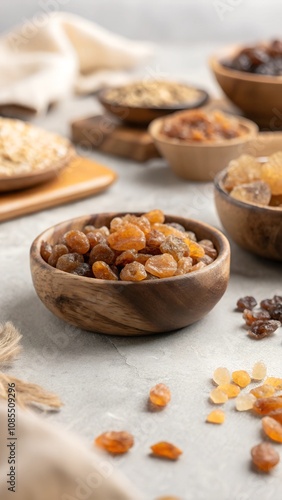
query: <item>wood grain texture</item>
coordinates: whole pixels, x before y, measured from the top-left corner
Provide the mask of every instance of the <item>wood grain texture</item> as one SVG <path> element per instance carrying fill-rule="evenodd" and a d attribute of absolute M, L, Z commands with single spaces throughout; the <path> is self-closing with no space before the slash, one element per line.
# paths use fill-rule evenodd
<path fill-rule="evenodd" d="M 238 50 L 240 46 L 233 46 L 221 51 L 216 55 L 210 59 L 210 67 L 214 74 L 216 79 L 226 96 L 237 106 L 241 109 L 248 118 L 256 122 L 260 127 L 264 127 L 270 130 L 282 129 L 282 119 L 281 115 L 282 103 L 282 77 L 267 76 L 238 71 L 227 68 L 222 65 L 220 61 L 226 58 L 231 58 Z"/>
<path fill-rule="evenodd" d="M 216 174 L 221 170 L 226 167 L 231 160 L 243 154 L 248 153 L 253 142 L 257 137 L 258 129 L 257 125 L 249 120 L 241 117 L 237 117 L 238 121 L 246 128 L 247 133 L 238 138 L 211 143 L 183 142 L 176 139 L 167 137 L 161 133 L 161 131 L 165 118 L 160 118 L 152 122 L 149 127 L 149 130 L 161 155 L 165 157 L 169 165 L 176 175 L 187 180 L 198 181 L 208 181 L 213 180 Z"/>
<path fill-rule="evenodd" d="M 96 149 L 105 153 L 120 157 L 132 159 L 139 162 L 145 162 L 153 158 L 159 157 L 159 154 L 150 135 L 148 133 L 146 129 L 134 127 L 123 124 L 118 120 L 107 115 L 96 116 L 74 121 L 71 125 L 71 138 L 74 143 L 87 150 Z"/>
<path fill-rule="evenodd" d="M 18 190 L 25 189 L 47 182 L 52 179 L 58 176 L 63 169 L 75 158 L 76 154 L 74 149 L 71 146 L 67 155 L 62 159 L 53 164 L 44 170 L 40 170 L 22 174 L 9 176 L 7 175 L 0 175 L 0 192 L 5 192 L 14 191 Z"/>
<path fill-rule="evenodd" d="M 257 206 L 244 203 L 231 197 L 222 187 L 222 181 L 226 173 L 226 169 L 218 175 L 215 181 L 215 202 L 218 214 L 225 230 L 236 243 L 243 248 L 257 255 L 274 260 L 282 261 L 282 210 L 278 208 Z"/>
<path fill-rule="evenodd" d="M 80 157 L 76 157 L 66 168 L 50 181 L 32 188 L 7 194 L 0 195 L 0 221 L 4 221 L 10 219 L 30 213 L 39 211 L 46 208 L 67 203 L 71 201 L 86 197 L 99 192 L 107 188 L 115 181 L 117 176 L 113 171 L 106 167 L 86 158 Z"/>
<path fill-rule="evenodd" d="M 57 225 L 42 233 L 32 244 L 30 255 L 30 261 L 33 283 L 38 296 L 48 309 L 65 321 L 86 330 L 102 333 L 129 336 L 171 331 L 191 324 L 205 316 L 216 304 L 225 292 L 229 278 L 230 254 L 229 243 L 221 232 L 201 222 L 174 216 L 166 216 L 166 222 L 174 221 L 195 232 L 199 239 L 208 238 L 212 240 L 219 253 L 218 258 L 210 265 L 194 273 L 165 279 L 139 282 L 110 281 L 80 277 L 66 273 L 51 267 L 40 257 L 40 247 L 42 240 L 54 243 L 70 228 L 81 229 L 88 224 L 93 224 L 98 227 L 108 225 L 113 217 L 123 215 L 118 213 L 109 213 L 77 218 Z"/>

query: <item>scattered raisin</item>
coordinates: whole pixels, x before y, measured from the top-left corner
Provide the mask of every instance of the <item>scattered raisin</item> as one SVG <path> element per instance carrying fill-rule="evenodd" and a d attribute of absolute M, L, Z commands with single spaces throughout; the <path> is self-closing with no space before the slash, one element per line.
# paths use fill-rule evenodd
<path fill-rule="evenodd" d="M 269 415 L 270 412 L 277 410 L 281 408 L 282 410 L 282 397 L 278 396 L 275 397 L 261 398 L 260 398 L 255 401 L 253 408 L 254 412 L 261 415 Z"/>
<path fill-rule="evenodd" d="M 179 457 L 183 452 L 179 448 L 172 444 L 167 442 L 160 442 L 153 445 L 151 446 L 152 454 L 157 457 L 164 458 L 172 460 L 177 460 Z"/>
<path fill-rule="evenodd" d="M 224 423 L 225 419 L 225 414 L 223 410 L 219 409 L 215 410 L 212 410 L 214 411 L 210 412 L 206 419 L 207 422 L 215 424 L 220 424 Z"/>
<path fill-rule="evenodd" d="M 276 331 L 281 325 L 282 324 L 278 321 L 272 320 L 268 320 L 264 321 L 262 320 L 258 320 L 254 322 L 253 322 L 249 331 L 248 332 L 249 336 L 258 340 L 270 335 Z"/>
<path fill-rule="evenodd" d="M 260 320 L 266 320 L 272 318 L 267 310 L 260 310 L 256 311 L 247 309 L 245 309 L 243 313 L 243 317 L 245 321 L 248 326 L 252 325 L 255 321 Z"/>
<path fill-rule="evenodd" d="M 125 431 L 117 432 L 113 431 L 109 431 L 102 434 L 95 439 L 95 445 L 103 449 L 112 454 L 123 454 L 128 452 L 130 448 L 132 448 L 134 444 L 134 437 L 129 433 Z"/>

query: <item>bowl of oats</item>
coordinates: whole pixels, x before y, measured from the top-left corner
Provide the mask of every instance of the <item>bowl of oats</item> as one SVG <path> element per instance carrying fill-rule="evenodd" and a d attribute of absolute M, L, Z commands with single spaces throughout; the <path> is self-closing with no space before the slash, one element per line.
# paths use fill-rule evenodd
<path fill-rule="evenodd" d="M 71 159 L 75 157 L 75 152 L 70 142 L 65 138 L 53 133 L 44 130 L 24 121 L 0 117 L 0 192 L 5 192 L 29 188 L 38 184 L 49 181 L 57 175 L 61 170 L 67 166 Z"/>

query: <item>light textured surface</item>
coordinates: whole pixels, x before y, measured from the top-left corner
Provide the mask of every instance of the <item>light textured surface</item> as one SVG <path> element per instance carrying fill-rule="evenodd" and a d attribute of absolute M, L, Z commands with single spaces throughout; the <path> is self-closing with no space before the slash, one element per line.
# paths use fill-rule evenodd
<path fill-rule="evenodd" d="M 220 228 L 220 224 L 214 208 L 212 184 L 202 184 L 183 182 L 174 176 L 163 160 L 157 160 L 147 165 L 139 165 L 94 153 L 92 157 L 111 166 L 119 175 L 119 181 L 107 192 L 96 197 L 22 218 L 0 225 L 0 289 L 1 321 L 12 320 L 23 334 L 24 352 L 14 368 L 15 374 L 41 384 L 60 395 L 66 405 L 59 414 L 49 415 L 49 419 L 75 431 L 91 446 L 93 438 L 107 429 L 131 431 L 136 437 L 136 445 L 127 456 L 110 460 L 132 480 L 144 494 L 145 500 L 152 500 L 162 494 L 178 495 L 182 500 L 281 500 L 282 465 L 268 477 L 254 473 L 250 467 L 250 448 L 261 440 L 260 421 L 249 414 L 235 412 L 232 400 L 226 405 L 226 421 L 221 427 L 205 424 L 205 418 L 212 408 L 208 401 L 213 370 L 219 366 L 227 366 L 230 370 L 241 369 L 250 370 L 255 362 L 261 359 L 267 364 L 269 375 L 282 376 L 281 357 L 281 329 L 271 338 L 256 342 L 248 338 L 242 326 L 241 315 L 233 311 L 238 296 L 253 294 L 259 299 L 281 292 L 281 265 L 261 260 L 232 245 L 232 270 L 229 288 L 221 301 L 209 315 L 200 322 L 190 327 L 174 333 L 141 338 L 125 338 L 109 337 L 80 331 L 63 323 L 46 310 L 35 294 L 29 272 L 29 248 L 32 241 L 40 232 L 59 221 L 87 213 L 117 210 L 133 211 L 161 207 L 165 212 L 196 218 Z M 158 60 L 143 73 L 154 70 L 184 78 L 215 90 L 206 65 L 206 57 L 214 47 L 195 47 L 163 48 L 158 55 Z M 46 117 L 34 121 L 51 130 L 66 133 L 69 120 L 95 111 L 98 107 L 91 98 L 61 104 Z M 147 412 L 147 396 L 150 388 L 158 382 L 166 382 L 172 390 L 172 401 L 168 408 L 159 413 Z M 177 463 L 164 462 L 148 457 L 149 446 L 160 440 L 169 440 L 183 448 L 184 454 Z"/>

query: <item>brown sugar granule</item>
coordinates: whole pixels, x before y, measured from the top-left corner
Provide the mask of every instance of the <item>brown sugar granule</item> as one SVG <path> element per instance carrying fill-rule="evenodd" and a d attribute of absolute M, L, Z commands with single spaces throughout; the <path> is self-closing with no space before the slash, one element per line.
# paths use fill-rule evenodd
<path fill-rule="evenodd" d="M 179 448 L 172 444 L 168 442 L 160 442 L 153 445 L 151 446 L 152 454 L 157 457 L 172 460 L 177 460 L 179 457 L 183 452 Z"/>
<path fill-rule="evenodd" d="M 238 300 L 236 306 L 237 304 L 237 310 L 242 312 L 246 309 L 252 310 L 257 304 L 257 302 L 255 298 L 251 296 L 246 296 L 239 299 Z"/>
<path fill-rule="evenodd" d="M 268 336 L 275 332 L 281 325 L 282 324 L 278 321 L 272 320 L 258 320 L 254 322 L 253 322 L 249 331 L 248 330 L 248 335 L 253 338 L 258 340 Z"/>
<path fill-rule="evenodd" d="M 149 398 L 151 403 L 156 406 L 163 407 L 164 407 L 170 402 L 171 398 L 171 394 L 170 390 L 165 384 L 161 383 L 153 387 L 150 391 L 150 393 Z"/>
<path fill-rule="evenodd" d="M 260 398 L 255 401 L 253 408 L 254 412 L 261 415 L 269 415 L 270 412 L 277 410 L 281 408 L 282 408 L 282 396 L 275 396 L 277 397 Z"/>
<path fill-rule="evenodd" d="M 123 454 L 128 452 L 130 448 L 132 448 L 134 444 L 134 437 L 129 433 L 125 431 L 118 432 L 114 431 L 110 431 L 102 434 L 98 436 L 95 440 L 95 445 L 103 449 L 112 454 Z"/>
<path fill-rule="evenodd" d="M 251 451 L 252 460 L 255 466 L 261 471 L 268 472 L 279 463 L 280 457 L 277 451 L 273 447 L 270 443 L 260 443 L 252 448 Z"/>
<path fill-rule="evenodd" d="M 282 443 L 282 425 L 276 420 L 269 416 L 265 416 L 262 420 L 262 426 L 265 433 L 270 439 L 277 442 Z"/>

